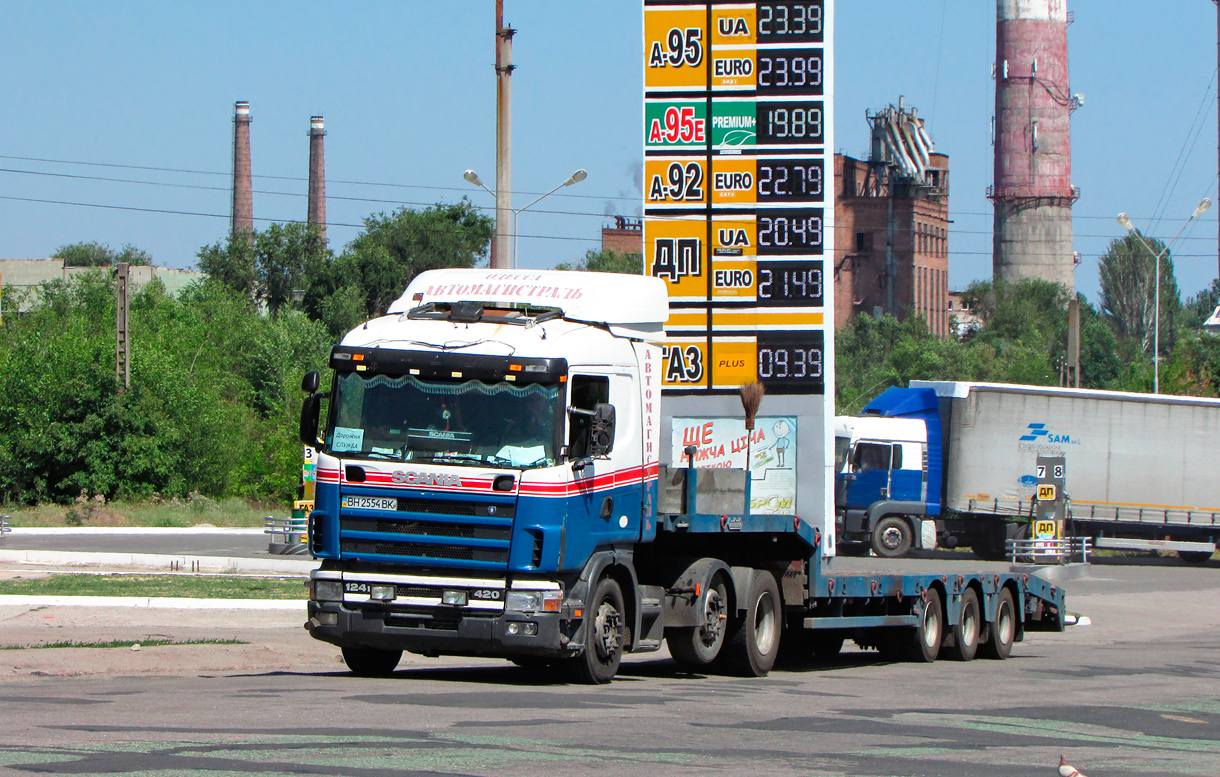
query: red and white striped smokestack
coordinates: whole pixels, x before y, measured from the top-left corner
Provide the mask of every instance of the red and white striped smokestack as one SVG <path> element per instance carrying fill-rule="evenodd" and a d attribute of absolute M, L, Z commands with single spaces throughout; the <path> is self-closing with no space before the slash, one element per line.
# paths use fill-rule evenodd
<path fill-rule="evenodd" d="M 322 116 L 313 116 L 310 123 L 308 205 L 307 222 L 317 227 L 324 243 L 326 239 L 326 211 L 324 149 L 324 120 Z"/>
<path fill-rule="evenodd" d="M 251 119 L 248 102 L 239 101 L 235 103 L 234 120 L 232 206 L 231 217 L 231 235 L 235 238 L 243 234 L 248 235 L 253 232 L 253 205 L 250 142 L 250 125 Z"/>
<path fill-rule="evenodd" d="M 993 269 L 996 279 L 1015 281 L 1025 277 L 1037 277 L 1056 282 L 1074 291 L 1074 262 L 1071 206 L 1079 194 L 1071 185 L 1070 116 L 1077 104 L 1069 89 L 1067 31 L 1069 21 L 1066 0 L 997 0 L 996 91 L 994 182 L 990 195 L 995 207 L 993 243 Z"/>

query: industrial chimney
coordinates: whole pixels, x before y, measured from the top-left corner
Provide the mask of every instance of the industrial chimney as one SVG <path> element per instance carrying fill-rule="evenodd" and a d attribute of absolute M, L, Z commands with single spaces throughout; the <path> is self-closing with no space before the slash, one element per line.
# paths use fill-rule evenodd
<path fill-rule="evenodd" d="M 997 0 L 996 103 L 994 126 L 994 183 L 988 194 L 994 205 L 993 277 L 1011 282 L 1032 276 L 1059 283 L 1074 291 L 1073 227 L 1071 209 L 1080 192 L 1071 186 L 1070 114 L 1079 104 L 1069 91 L 1066 0 Z"/>
<path fill-rule="evenodd" d="M 250 144 L 250 124 L 251 120 L 248 101 L 239 101 L 235 103 L 234 123 L 232 204 L 231 225 L 231 234 L 234 239 L 243 234 L 248 235 L 253 232 L 253 207 Z"/>
<path fill-rule="evenodd" d="M 317 227 L 324 243 L 326 239 L 326 212 L 324 150 L 324 121 L 322 116 L 313 116 L 310 123 L 308 205 L 307 222 Z"/>

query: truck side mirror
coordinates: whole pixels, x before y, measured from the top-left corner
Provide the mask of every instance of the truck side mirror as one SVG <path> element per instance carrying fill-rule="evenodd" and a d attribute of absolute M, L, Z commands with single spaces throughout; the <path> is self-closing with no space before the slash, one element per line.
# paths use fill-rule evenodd
<path fill-rule="evenodd" d="M 309 394 L 316 393 L 320 385 L 320 377 L 318 371 L 310 371 L 303 376 L 302 383 L 302 390 Z"/>
<path fill-rule="evenodd" d="M 599 457 L 607 455 L 612 451 L 615 434 L 615 406 L 605 403 L 597 403 L 594 408 L 594 414 L 591 425 L 590 446 L 590 456 Z"/>
<path fill-rule="evenodd" d="M 320 447 L 320 442 L 318 438 L 319 424 L 319 413 L 320 403 L 323 396 L 312 392 L 304 399 L 301 411 L 299 431 L 300 441 L 305 445 L 313 447 Z M 311 373 L 316 377 L 318 373 Z"/>

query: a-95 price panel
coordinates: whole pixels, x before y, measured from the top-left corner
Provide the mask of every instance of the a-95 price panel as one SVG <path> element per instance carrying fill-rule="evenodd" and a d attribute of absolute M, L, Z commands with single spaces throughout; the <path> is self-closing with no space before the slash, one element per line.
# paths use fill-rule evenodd
<path fill-rule="evenodd" d="M 817 260 L 801 260 L 797 261 L 776 261 L 758 262 L 756 269 L 757 284 L 756 291 L 757 305 L 761 307 L 820 307 L 824 305 L 823 262 Z"/>
<path fill-rule="evenodd" d="M 758 212 L 756 216 L 756 252 L 758 256 L 806 254 L 819 255 L 823 253 L 825 234 L 822 208 L 805 208 L 801 209 L 771 209 Z"/>
<path fill-rule="evenodd" d="M 822 393 L 824 384 L 824 333 L 820 330 L 793 332 L 758 332 L 756 354 L 758 379 L 765 384 L 769 392 L 780 393 Z"/>
<path fill-rule="evenodd" d="M 756 75 L 756 92 L 760 95 L 782 95 L 786 94 L 823 95 L 824 85 L 823 50 L 815 48 L 794 49 L 762 49 L 757 52 Z"/>
<path fill-rule="evenodd" d="M 756 4 L 756 39 L 758 43 L 799 43 L 822 42 L 825 34 L 825 10 L 823 0 L 762 0 Z"/>

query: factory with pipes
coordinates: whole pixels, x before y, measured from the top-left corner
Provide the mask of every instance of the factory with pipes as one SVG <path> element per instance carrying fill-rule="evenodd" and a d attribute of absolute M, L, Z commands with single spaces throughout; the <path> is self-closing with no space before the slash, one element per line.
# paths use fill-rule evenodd
<path fill-rule="evenodd" d="M 1072 206 L 1081 192 L 1071 184 L 1070 117 L 1081 101 L 1069 92 L 1067 29 L 1072 20 L 1064 0 L 997 0 L 993 177 L 987 196 L 994 203 L 993 277 L 1011 282 L 1034 276 L 1075 289 Z M 902 101 L 866 115 L 872 136 L 868 159 L 835 156 L 837 240 L 834 261 L 836 328 L 856 314 L 923 315 L 933 333 L 944 338 L 951 333 L 952 316 L 960 314 L 960 303 L 948 286 L 949 156 L 936 151 L 922 118 Z"/>

